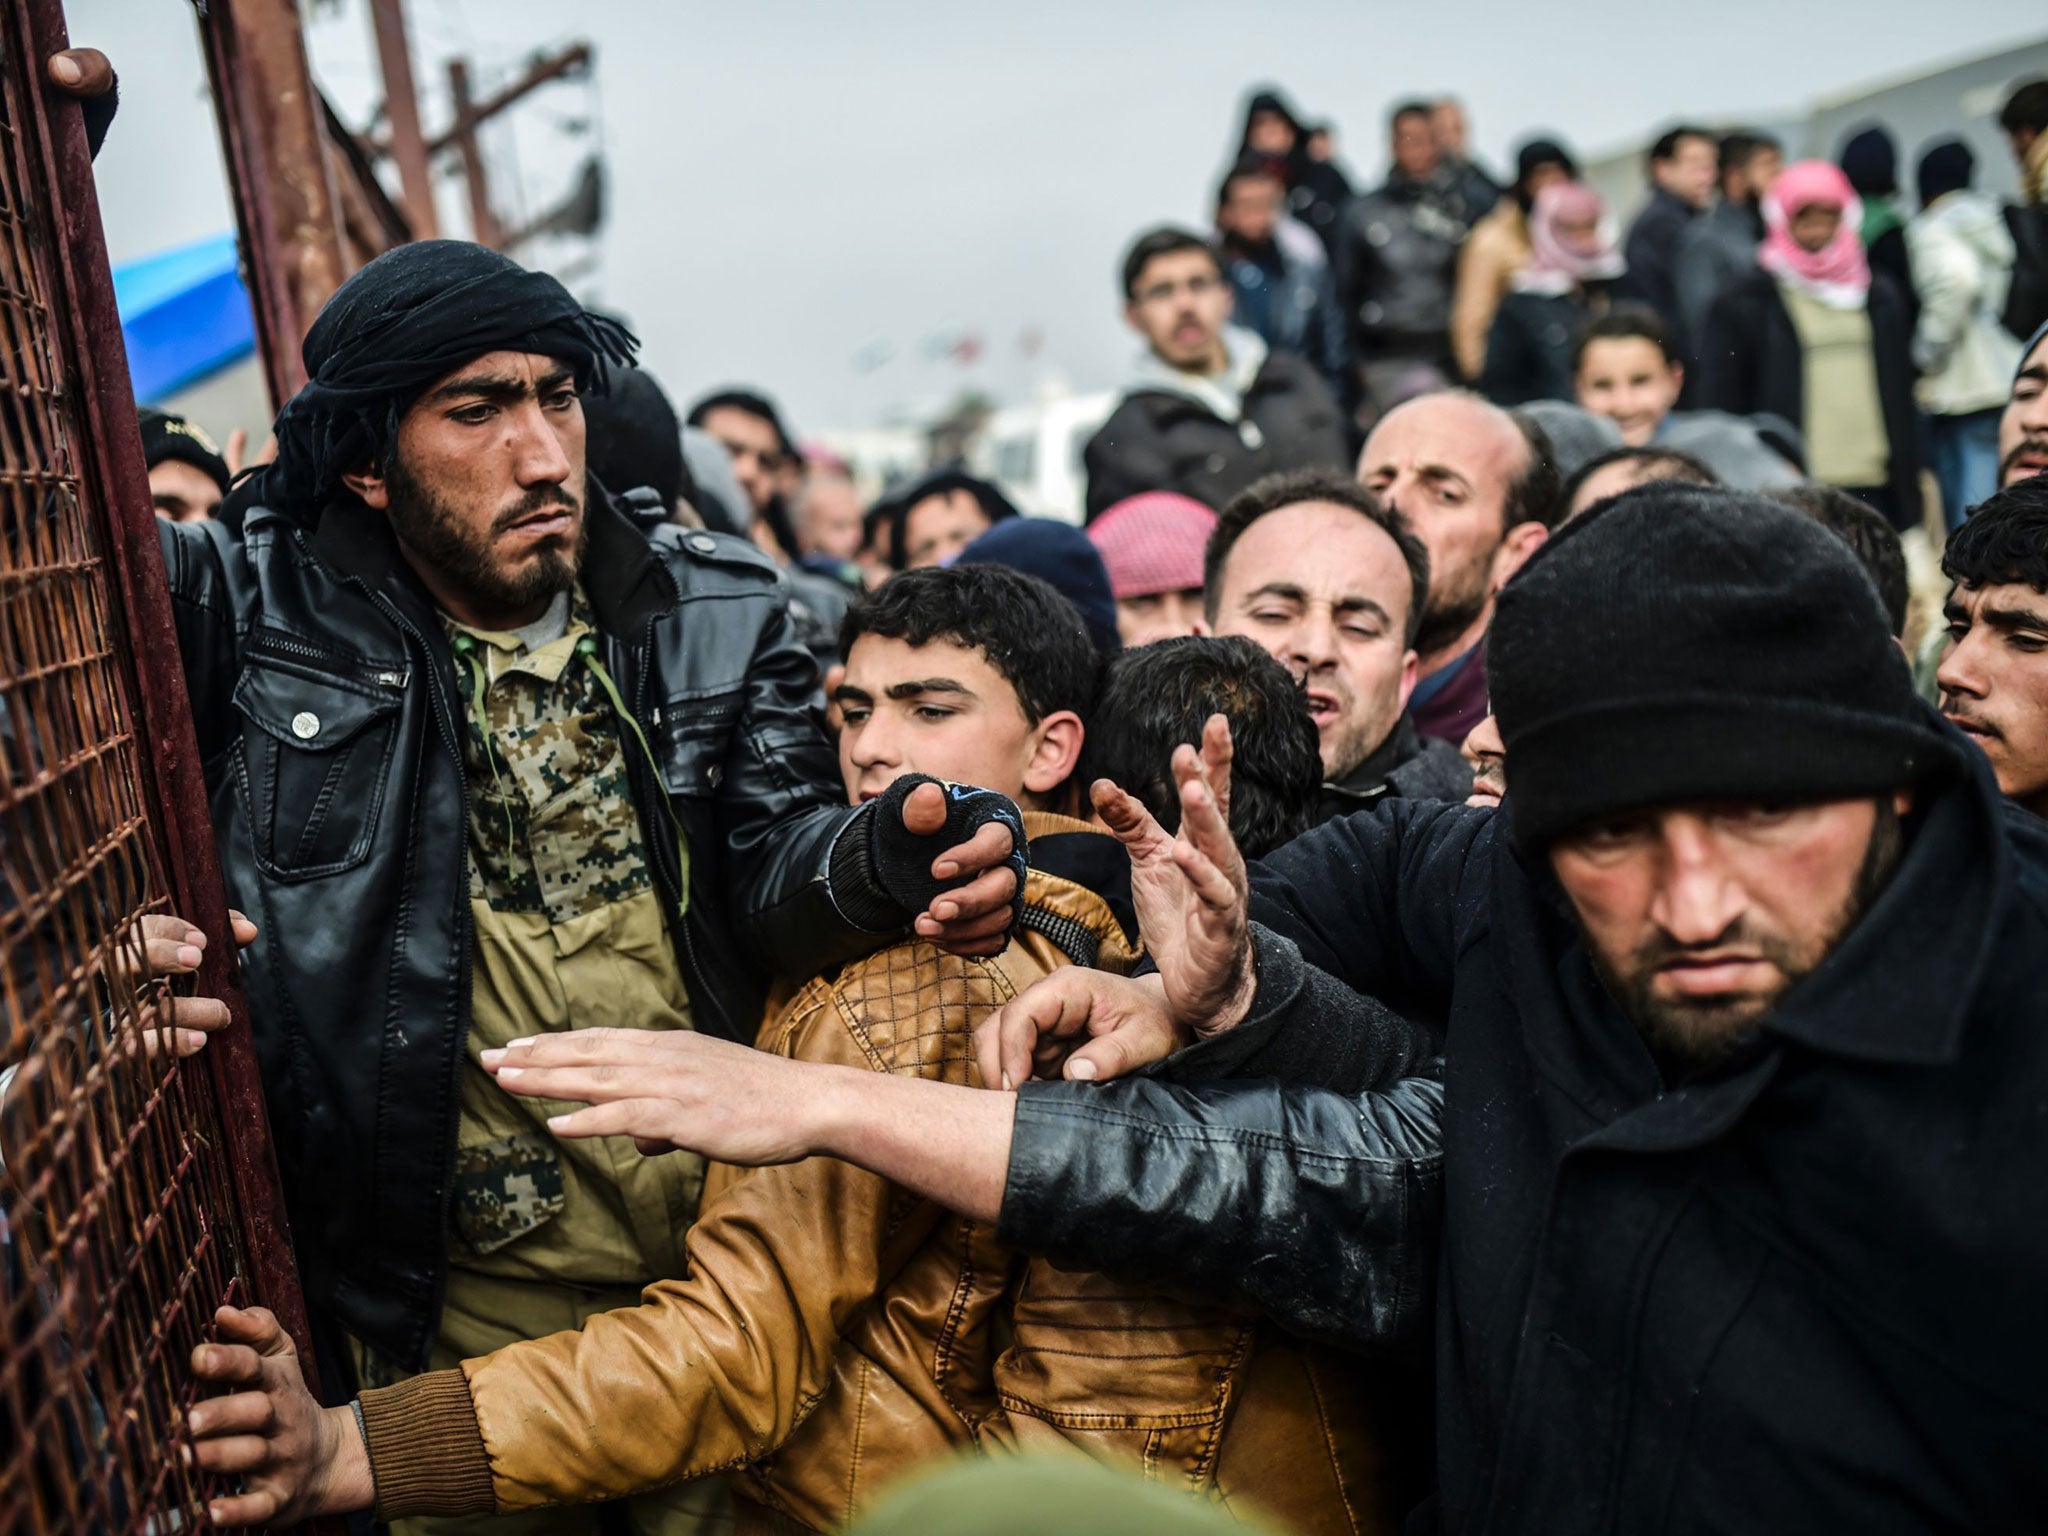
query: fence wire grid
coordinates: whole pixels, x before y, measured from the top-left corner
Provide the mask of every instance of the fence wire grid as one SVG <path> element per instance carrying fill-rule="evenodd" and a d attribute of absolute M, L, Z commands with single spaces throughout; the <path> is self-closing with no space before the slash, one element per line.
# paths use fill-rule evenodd
<path fill-rule="evenodd" d="M 168 1534 L 203 1527 L 209 1483 L 181 1459 L 178 1426 L 193 1394 L 185 1364 L 217 1305 L 249 1297 L 218 1106 L 201 1058 L 178 1060 L 165 1033 L 167 987 L 140 966 L 144 917 L 168 912 L 165 843 L 144 783 L 136 706 L 105 529 L 82 469 L 83 419 L 53 303 L 57 254 L 25 60 L 32 61 L 19 8 L 0 4 L 0 479 L 0 1068 L 9 1075 L 0 1122 L 0 1536 Z"/>

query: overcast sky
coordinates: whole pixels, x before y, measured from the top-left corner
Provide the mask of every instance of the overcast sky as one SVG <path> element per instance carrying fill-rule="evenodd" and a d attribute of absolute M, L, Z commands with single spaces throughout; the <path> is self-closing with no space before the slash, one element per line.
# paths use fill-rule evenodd
<path fill-rule="evenodd" d="M 2043 35 L 2041 0 L 1716 0 L 1710 5 L 1575 0 L 1570 6 L 1514 0 L 1326 0 L 1322 3 L 1078 0 L 1020 4 L 649 0 L 411 0 L 413 39 L 429 132 L 447 120 L 444 58 L 467 53 L 487 90 L 537 50 L 585 36 L 597 49 L 596 85 L 554 87 L 490 140 L 511 203 L 532 214 L 561 190 L 581 155 L 601 143 L 610 171 L 610 216 L 597 269 L 577 286 L 634 321 L 647 361 L 681 404 L 719 383 L 749 381 L 782 398 L 799 430 L 862 425 L 973 386 L 1013 399 L 1053 374 L 1082 390 L 1116 385 L 1134 348 L 1119 319 L 1114 273 L 1123 243 L 1145 223 L 1202 216 L 1251 84 L 1278 81 L 1302 111 L 1336 121 L 1346 163 L 1372 180 L 1383 163 L 1382 113 L 1400 95 L 1454 91 L 1468 101 L 1482 158 L 1503 165 L 1511 141 L 1540 126 L 1593 155 L 1672 117 L 1774 117 L 1827 95 Z M 95 172 L 116 262 L 231 226 L 191 9 L 179 0 L 70 0 L 72 36 L 115 57 L 124 105 Z M 342 113 L 359 122 L 377 99 L 364 0 L 304 1 L 317 71 Z M 927 354 L 963 331 L 981 336 L 988 351 L 972 368 Z M 1035 329 L 1044 346 L 1027 360 L 1019 338 Z"/>

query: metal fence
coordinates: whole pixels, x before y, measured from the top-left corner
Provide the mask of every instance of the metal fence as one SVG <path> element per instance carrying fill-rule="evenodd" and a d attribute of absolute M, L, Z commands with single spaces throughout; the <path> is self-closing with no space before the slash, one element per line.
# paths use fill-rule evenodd
<path fill-rule="evenodd" d="M 303 1338 L 243 1017 L 199 1057 L 177 1059 L 163 1030 L 168 985 L 140 965 L 143 918 L 177 909 L 213 934 L 201 982 L 234 998 L 219 889 L 176 663 L 77 108 L 47 96 L 36 66 L 63 38 L 55 0 L 0 0 L 0 674 L 0 1066 L 8 1075 L 0 1128 L 0 1534 L 174 1532 L 205 1524 L 206 1481 L 181 1458 L 177 1426 L 194 1393 L 184 1364 L 222 1302 L 273 1304 Z"/>

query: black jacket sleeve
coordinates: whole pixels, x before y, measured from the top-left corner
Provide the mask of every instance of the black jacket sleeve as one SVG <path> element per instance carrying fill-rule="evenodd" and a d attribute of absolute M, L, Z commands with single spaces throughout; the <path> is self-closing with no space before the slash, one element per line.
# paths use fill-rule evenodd
<path fill-rule="evenodd" d="M 238 543 L 224 525 L 212 520 L 181 524 L 159 519 L 158 526 L 178 642 L 202 763 L 211 764 L 226 747 L 231 737 L 230 699 L 238 676 L 236 575 L 242 557 Z"/>
<path fill-rule="evenodd" d="M 1416 1076 L 1383 1091 L 1352 1096 L 1267 1082 L 1188 1087 L 1141 1079 L 1104 1084 L 1032 1083 L 1019 1092 L 1000 1236 L 1065 1268 L 1099 1271 L 1129 1283 L 1250 1308 L 1304 1337 L 1362 1351 L 1412 1340 L 1427 1326 L 1441 1218 L 1441 1086 Z"/>
<path fill-rule="evenodd" d="M 1091 520 L 1126 497 L 1153 490 L 1185 488 L 1175 484 L 1172 464 L 1142 403 L 1126 399 L 1084 447 L 1083 458 L 1087 481 L 1085 517 Z"/>

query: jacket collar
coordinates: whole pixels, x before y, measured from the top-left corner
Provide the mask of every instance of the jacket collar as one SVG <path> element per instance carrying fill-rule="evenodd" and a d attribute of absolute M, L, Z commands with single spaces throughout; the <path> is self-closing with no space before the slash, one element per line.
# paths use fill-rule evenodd
<path fill-rule="evenodd" d="M 1362 800 L 1376 798 L 1387 791 L 1392 773 L 1422 750 L 1421 740 L 1411 717 L 1404 711 L 1385 740 L 1341 780 L 1325 781 L 1323 791 Z"/>
<path fill-rule="evenodd" d="M 586 518 L 587 539 L 581 578 L 602 632 L 621 637 L 636 637 L 650 620 L 673 607 L 677 596 L 673 581 L 649 538 L 594 478 L 590 481 Z M 352 498 L 329 505 L 310 537 L 311 550 L 322 563 L 345 578 L 361 581 L 367 588 L 418 610 L 412 616 L 424 626 L 436 611 L 431 597 L 403 556 L 385 518 Z"/>
<path fill-rule="evenodd" d="M 1023 817 L 1030 859 L 1026 904 L 1045 907 L 1095 928 L 1100 925 L 1091 903 L 1076 900 L 1078 893 L 1062 890 L 1052 882 L 1064 882 L 1098 898 L 1132 947 L 1138 945 L 1139 933 L 1131 892 L 1130 861 L 1119 841 L 1093 823 L 1047 812 L 1025 811 Z"/>

